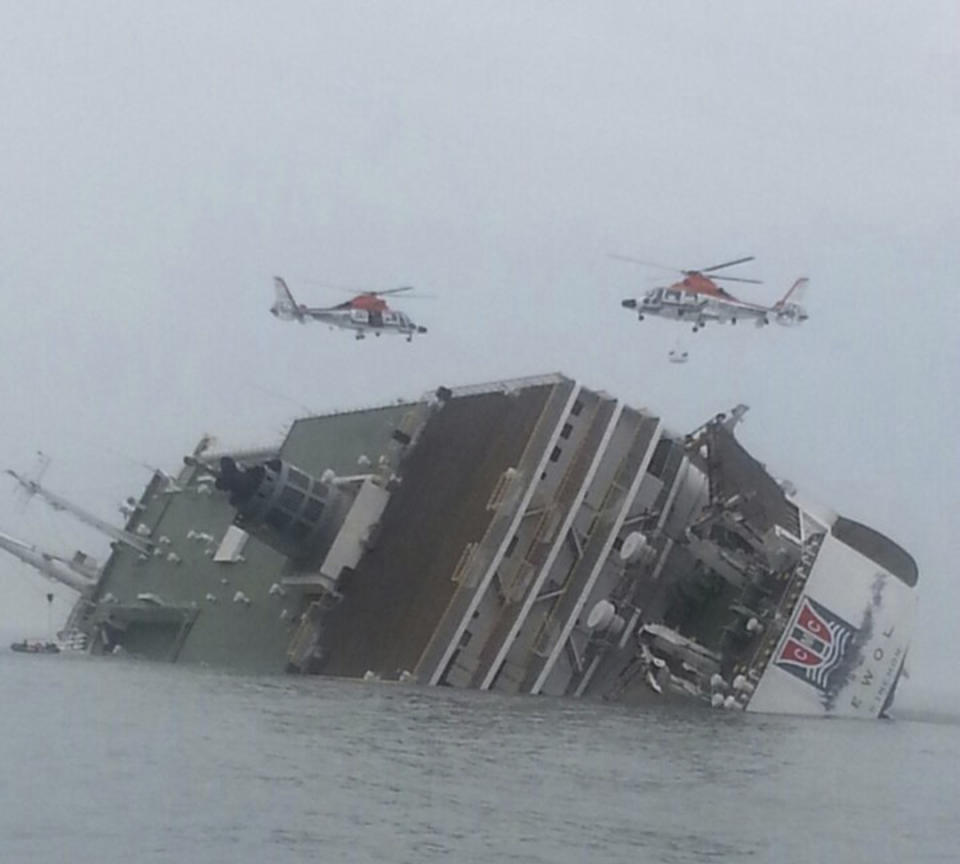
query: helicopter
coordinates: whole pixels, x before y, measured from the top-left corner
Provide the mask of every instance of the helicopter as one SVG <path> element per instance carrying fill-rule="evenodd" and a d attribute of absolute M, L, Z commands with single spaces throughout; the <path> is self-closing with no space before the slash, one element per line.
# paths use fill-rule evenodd
<path fill-rule="evenodd" d="M 797 279 L 783 297 L 771 306 L 740 300 L 715 283 L 721 280 L 762 285 L 761 280 L 713 274 L 725 268 L 753 261 L 753 255 L 696 270 L 668 268 L 613 253 L 613 258 L 662 269 L 675 270 L 684 277 L 667 287 L 657 287 L 647 292 L 641 300 L 632 298 L 624 299 L 621 304 L 625 308 L 636 310 L 640 321 L 648 314 L 675 320 L 693 322 L 692 330 L 697 333 L 709 321 L 736 324 L 738 320 L 754 320 L 757 327 L 767 326 L 771 319 L 784 326 L 798 325 L 807 320 L 808 314 L 799 301 L 809 282 L 805 276 Z"/>
<path fill-rule="evenodd" d="M 411 285 L 380 291 L 371 290 L 358 293 L 350 300 L 328 307 L 310 307 L 296 302 L 283 278 L 274 276 L 275 301 L 269 310 L 278 320 L 305 323 L 311 320 L 323 322 L 330 326 L 354 331 L 356 340 L 363 340 L 369 332 L 378 337 L 385 333 L 405 336 L 408 342 L 412 341 L 414 334 L 427 334 L 427 328 L 416 324 L 403 312 L 390 308 L 384 297 L 414 290 Z"/>

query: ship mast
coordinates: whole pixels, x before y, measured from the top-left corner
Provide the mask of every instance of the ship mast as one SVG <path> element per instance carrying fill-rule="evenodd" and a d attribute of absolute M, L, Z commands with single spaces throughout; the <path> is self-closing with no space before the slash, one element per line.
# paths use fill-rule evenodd
<path fill-rule="evenodd" d="M 65 585 L 83 594 L 87 594 L 94 586 L 97 571 L 84 563 L 85 559 L 71 561 L 45 551 L 37 547 L 0 532 L 0 547 L 37 570 L 46 577 Z"/>
<path fill-rule="evenodd" d="M 6 473 L 13 477 L 27 491 L 28 495 L 38 495 L 48 503 L 54 510 L 70 512 L 80 521 L 96 529 L 118 541 L 143 554 L 149 554 L 153 544 L 129 532 L 114 526 L 102 519 L 43 487 L 39 482 L 24 477 L 11 469 L 7 469 Z"/>

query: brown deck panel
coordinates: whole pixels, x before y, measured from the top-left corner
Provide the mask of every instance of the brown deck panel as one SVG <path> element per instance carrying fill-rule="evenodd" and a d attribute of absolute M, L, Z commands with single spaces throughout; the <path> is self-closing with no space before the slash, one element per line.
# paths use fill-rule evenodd
<path fill-rule="evenodd" d="M 561 487 L 552 503 L 560 513 L 560 523 L 565 519 L 581 487 L 617 404 L 613 399 L 597 403 L 588 433 L 584 438 L 569 466 Z M 530 588 L 523 598 L 503 610 L 479 657 L 478 666 L 471 681 L 471 687 L 479 687 L 518 617 Z M 542 555 L 543 559 L 558 537 L 552 537 L 550 543 L 543 544 L 546 548 Z M 539 560 L 534 573 L 534 579 L 544 560 Z M 528 552 L 527 560 L 531 559 Z"/>
<path fill-rule="evenodd" d="M 575 385 L 573 381 L 565 379 L 553 387 L 535 427 L 529 434 L 523 453 L 514 465 L 518 473 L 519 485 L 497 508 L 497 513 L 489 523 L 483 538 L 476 546 L 471 556 L 467 576 L 459 585 L 419 660 L 414 672 L 422 682 L 428 680 L 439 671 L 438 667 L 464 621 L 469 609 L 488 590 L 480 587 L 486 574 L 512 531 L 524 489 L 536 481 L 536 471 L 542 471 L 541 462 L 545 455 L 545 449 L 556 428 Z"/>
<path fill-rule="evenodd" d="M 449 579 L 467 543 L 481 540 L 494 513 L 485 508 L 501 473 L 519 459 L 552 390 L 552 385 L 539 385 L 509 396 L 499 392 L 454 398 L 429 420 L 416 446 L 401 467 L 403 483 L 393 495 L 383 515 L 378 545 L 364 556 L 354 574 L 348 574 L 342 602 L 325 617 L 320 640 L 327 657 L 322 669 L 323 674 L 358 677 L 370 670 L 391 678 L 403 669 L 413 669 L 458 586 Z"/>
<path fill-rule="evenodd" d="M 558 598 L 552 614 L 560 627 L 570 618 L 594 567 L 599 561 L 608 536 L 617 519 L 617 511 L 622 505 L 631 484 L 648 450 L 659 421 L 654 417 L 639 415 L 636 420 L 636 431 L 633 444 L 623 459 L 615 477 L 619 487 L 615 500 L 608 503 L 605 509 L 597 515 L 597 525 L 583 549 L 583 555 L 572 570 L 565 585 L 565 594 Z M 547 658 L 531 653 L 526 673 L 520 688 L 525 691 L 531 689 L 547 662 Z M 550 651 L 556 643 L 550 644 Z"/>

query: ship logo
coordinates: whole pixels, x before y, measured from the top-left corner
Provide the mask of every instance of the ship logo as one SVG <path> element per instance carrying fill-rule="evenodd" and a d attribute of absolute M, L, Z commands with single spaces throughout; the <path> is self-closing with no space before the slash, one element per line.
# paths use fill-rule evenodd
<path fill-rule="evenodd" d="M 785 640 L 774 662 L 780 668 L 808 683 L 824 693 L 830 693 L 831 675 L 841 663 L 858 630 L 839 616 L 812 600 L 805 597 L 795 618 L 790 636 Z"/>

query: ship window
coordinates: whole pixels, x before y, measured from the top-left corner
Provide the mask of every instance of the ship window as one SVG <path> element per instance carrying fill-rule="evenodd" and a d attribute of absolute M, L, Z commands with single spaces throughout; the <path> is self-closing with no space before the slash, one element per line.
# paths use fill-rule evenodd
<path fill-rule="evenodd" d="M 572 431 L 572 424 L 568 423 L 565 423 L 561 431 L 560 436 L 565 439 L 568 439 Z"/>
<path fill-rule="evenodd" d="M 310 485 L 310 478 L 302 472 L 294 468 L 289 468 L 287 480 L 291 485 L 304 490 L 308 489 Z"/>
<path fill-rule="evenodd" d="M 510 557 L 515 549 L 519 539 L 518 535 L 514 535 L 514 536 L 509 543 L 505 553 L 505 557 Z"/>
<path fill-rule="evenodd" d="M 550 461 L 554 462 L 558 461 L 562 453 L 562 448 L 556 446 L 551 453 L 550 457 Z"/>
<path fill-rule="evenodd" d="M 278 500 L 278 506 L 288 510 L 294 511 L 298 509 L 302 503 L 304 498 L 304 493 L 287 485 L 282 491 Z"/>
<path fill-rule="evenodd" d="M 266 524 L 279 531 L 283 531 L 289 524 L 292 519 L 290 514 L 275 508 L 270 510 L 264 520 Z"/>
<path fill-rule="evenodd" d="M 293 539 L 298 542 L 304 540 L 310 532 L 311 526 L 304 522 L 298 520 L 294 522 L 290 530 L 290 534 Z"/>
<path fill-rule="evenodd" d="M 582 412 L 583 404 L 580 400 L 576 400 L 574 404 L 571 409 L 571 414 L 574 416 L 578 416 Z"/>
<path fill-rule="evenodd" d="M 841 516 L 836 519 L 830 531 L 836 538 L 862 555 L 887 570 L 910 587 L 916 586 L 919 574 L 917 566 L 913 558 L 897 544 L 873 529 Z"/>
<path fill-rule="evenodd" d="M 321 515 L 324 509 L 324 502 L 314 498 L 310 498 L 307 502 L 302 514 L 304 518 L 314 523 Z"/>

